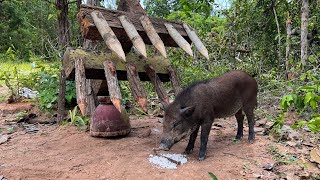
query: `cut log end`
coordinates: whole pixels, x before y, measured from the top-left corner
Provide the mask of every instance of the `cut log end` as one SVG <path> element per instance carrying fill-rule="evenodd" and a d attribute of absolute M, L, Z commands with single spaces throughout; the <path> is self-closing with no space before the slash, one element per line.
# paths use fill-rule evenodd
<path fill-rule="evenodd" d="M 86 100 L 79 100 L 78 103 L 77 102 L 79 108 L 82 115 L 85 116 L 86 114 L 86 109 L 87 105 L 85 101 Z"/>
<path fill-rule="evenodd" d="M 141 107 L 144 112 L 147 112 L 148 111 L 147 106 L 147 99 L 144 97 L 138 97 L 136 100 L 137 104 Z"/>

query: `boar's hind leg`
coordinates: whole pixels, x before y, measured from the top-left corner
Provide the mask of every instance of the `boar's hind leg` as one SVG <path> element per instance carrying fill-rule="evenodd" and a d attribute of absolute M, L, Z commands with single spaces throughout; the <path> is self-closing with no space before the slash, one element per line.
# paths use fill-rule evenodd
<path fill-rule="evenodd" d="M 193 151 L 194 146 L 197 136 L 199 129 L 200 126 L 198 125 L 192 134 L 190 135 L 189 142 L 186 148 L 184 153 L 187 154 L 191 154 Z"/>
<path fill-rule="evenodd" d="M 248 108 L 244 108 L 244 111 L 248 120 L 249 129 L 249 133 L 248 140 L 251 145 L 254 141 L 254 136 L 255 138 L 254 133 L 254 114 L 253 110 L 254 112 L 254 107 L 246 107 Z"/>
<path fill-rule="evenodd" d="M 210 132 L 213 121 L 207 120 L 208 121 L 204 121 L 204 122 L 201 126 L 201 138 L 200 136 L 201 142 L 199 156 L 199 160 L 201 161 L 205 159 L 207 148 L 208 137 Z"/>
<path fill-rule="evenodd" d="M 235 115 L 235 116 L 237 120 L 238 129 L 237 130 L 236 140 L 241 140 L 243 136 L 243 122 L 244 116 L 242 112 L 242 109 L 240 109 Z"/>

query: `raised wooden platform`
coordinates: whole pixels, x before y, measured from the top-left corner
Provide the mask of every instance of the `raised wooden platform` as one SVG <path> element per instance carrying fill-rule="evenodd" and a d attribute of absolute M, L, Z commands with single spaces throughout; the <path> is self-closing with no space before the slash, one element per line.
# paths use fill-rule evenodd
<path fill-rule="evenodd" d="M 127 80 L 127 72 L 126 65 L 119 57 L 112 53 L 110 53 L 88 51 L 81 49 L 77 49 L 67 48 L 64 55 L 64 67 L 66 74 L 68 80 L 75 80 L 75 59 L 82 58 L 85 69 L 85 74 L 87 79 L 100 79 L 105 80 L 104 66 L 103 63 L 105 61 L 110 60 L 114 62 L 116 66 L 118 80 Z M 147 58 L 146 60 L 141 59 L 137 54 L 130 53 L 125 56 L 127 56 L 127 63 L 132 63 L 136 65 L 136 70 L 138 71 L 139 77 L 141 81 L 150 81 L 146 73 L 145 68 L 146 64 L 150 64 L 154 68 L 156 73 L 159 77 L 162 82 L 166 82 L 170 81 L 168 73 L 168 68 L 170 64 L 170 60 L 160 56 Z"/>

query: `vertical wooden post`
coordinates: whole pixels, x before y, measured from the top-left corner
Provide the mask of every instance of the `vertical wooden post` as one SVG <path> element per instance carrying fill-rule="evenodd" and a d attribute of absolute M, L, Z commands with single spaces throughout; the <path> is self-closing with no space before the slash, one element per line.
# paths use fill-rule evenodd
<path fill-rule="evenodd" d="M 86 97 L 86 84 L 85 69 L 83 64 L 83 60 L 80 58 L 79 58 L 75 60 L 75 75 L 76 87 L 76 91 L 77 103 L 82 114 L 82 115 L 86 115 L 87 106 Z"/>
<path fill-rule="evenodd" d="M 59 90 L 58 108 L 57 122 L 59 123 L 63 121 L 64 117 L 65 105 L 65 100 L 66 84 L 66 76 L 63 64 L 62 65 L 60 72 L 60 75 Z"/>
<path fill-rule="evenodd" d="M 154 69 L 151 65 L 147 64 L 145 67 L 146 73 L 151 81 L 155 88 L 156 93 L 157 93 L 159 98 L 160 98 L 162 105 L 164 105 L 164 106 L 169 104 L 169 99 L 167 94 L 163 86 L 163 84 L 160 79 L 156 73 Z"/>
<path fill-rule="evenodd" d="M 131 91 L 134 98 L 140 107 L 146 112 L 147 112 L 147 96 L 145 91 L 140 80 L 138 73 L 136 70 L 136 66 L 134 64 L 130 63 L 129 62 L 126 66 L 127 72 L 127 79 L 128 79 Z"/>
<path fill-rule="evenodd" d="M 122 98 L 118 81 L 117 77 L 115 64 L 111 61 L 106 61 L 102 64 L 104 65 L 105 76 L 107 81 L 110 98 L 114 106 L 121 112 L 121 100 Z"/>

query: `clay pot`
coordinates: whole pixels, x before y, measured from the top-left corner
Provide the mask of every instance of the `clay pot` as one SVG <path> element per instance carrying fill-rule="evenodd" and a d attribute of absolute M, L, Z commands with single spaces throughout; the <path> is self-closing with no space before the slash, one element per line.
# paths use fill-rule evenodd
<path fill-rule="evenodd" d="M 121 112 L 121 113 L 118 111 L 112 103 L 109 96 L 98 96 L 98 100 L 100 104 L 97 107 L 91 120 L 90 125 L 90 135 L 96 137 L 107 137 L 122 136 L 126 135 L 130 132 L 131 128 L 129 118 L 124 107 Z"/>

